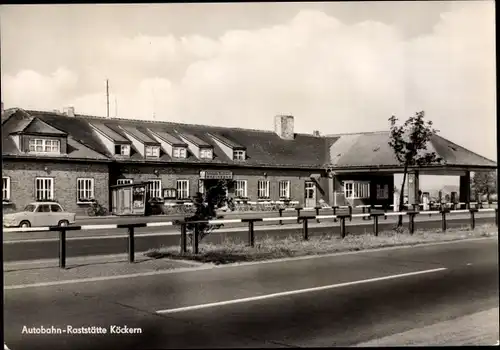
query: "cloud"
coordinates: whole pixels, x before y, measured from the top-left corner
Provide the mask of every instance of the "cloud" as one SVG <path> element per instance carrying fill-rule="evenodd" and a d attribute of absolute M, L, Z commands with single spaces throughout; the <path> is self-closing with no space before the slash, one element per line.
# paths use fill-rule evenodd
<path fill-rule="evenodd" d="M 201 34 L 177 38 L 173 36 L 157 37 L 143 35 L 132 38 L 121 38 L 100 47 L 94 56 L 100 57 L 96 65 L 86 62 L 94 77 L 109 77 L 112 83 L 112 93 L 118 97 L 118 116 L 149 120 L 154 112 L 158 119 L 217 125 L 272 129 L 274 114 L 289 113 L 296 116 L 296 130 L 300 132 L 320 130 L 323 134 L 387 129 L 387 119 L 394 114 L 403 119 L 422 109 L 445 137 L 496 160 L 494 10 L 490 3 L 477 3 L 467 6 L 455 6 L 452 12 L 444 13 L 431 34 L 411 39 L 405 38 L 396 27 L 374 21 L 346 24 L 320 11 L 304 10 L 286 23 L 255 30 L 229 30 L 217 39 L 211 39 Z M 51 109 L 74 103 L 78 112 L 105 115 L 105 90 L 68 97 L 68 91 L 73 91 L 82 72 L 61 70 L 48 77 L 26 71 L 3 79 L 5 105 L 34 106 Z M 470 130 L 477 122 L 485 125 L 480 137 L 471 138 Z"/>

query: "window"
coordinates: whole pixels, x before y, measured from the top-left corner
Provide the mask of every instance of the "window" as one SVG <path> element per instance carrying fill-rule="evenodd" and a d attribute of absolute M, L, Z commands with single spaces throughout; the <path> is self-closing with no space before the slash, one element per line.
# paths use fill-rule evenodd
<path fill-rule="evenodd" d="M 132 179 L 118 179 L 117 181 L 117 185 L 130 184 L 134 183 Z"/>
<path fill-rule="evenodd" d="M 189 197 L 189 181 L 187 180 L 177 180 L 176 184 L 177 194 L 178 199 L 188 199 Z"/>
<path fill-rule="evenodd" d="M 245 151 L 241 150 L 237 150 L 233 151 L 233 160 L 245 160 Z"/>
<path fill-rule="evenodd" d="M 174 148 L 173 149 L 173 157 L 176 158 L 186 158 L 186 148 L 176 147 Z"/>
<path fill-rule="evenodd" d="M 370 198 L 370 183 L 368 182 L 361 182 L 348 181 L 344 182 L 344 193 L 346 198 L 355 199 L 363 199 Z"/>
<path fill-rule="evenodd" d="M 54 179 L 52 178 L 36 178 L 35 181 L 35 196 L 36 200 L 53 200 L 54 198 Z"/>
<path fill-rule="evenodd" d="M 247 181 L 245 180 L 236 180 L 235 183 L 235 196 L 239 198 L 243 198 L 247 197 Z"/>
<path fill-rule="evenodd" d="M 78 179 L 77 180 L 77 202 L 84 202 L 89 201 L 89 200 L 94 198 L 94 179 L 92 178 L 80 178 Z"/>
<path fill-rule="evenodd" d="M 115 154 L 119 155 L 128 156 L 130 155 L 130 145 L 116 145 L 115 148 Z"/>
<path fill-rule="evenodd" d="M 200 158 L 205 159 L 212 159 L 213 157 L 212 149 L 207 148 L 204 148 L 200 149 Z"/>
<path fill-rule="evenodd" d="M 155 179 L 153 180 L 148 180 L 151 181 L 147 186 L 147 191 L 149 194 L 150 198 L 161 198 L 161 180 Z"/>
<path fill-rule="evenodd" d="M 3 182 L 2 195 L 2 199 L 3 201 L 7 201 L 10 200 L 10 177 L 3 177 Z"/>
<path fill-rule="evenodd" d="M 290 198 L 290 181 L 280 181 L 279 184 L 279 197 L 282 198 L 286 198 L 286 199 Z"/>
<path fill-rule="evenodd" d="M 258 198 L 269 198 L 269 181 L 258 180 Z"/>
<path fill-rule="evenodd" d="M 58 140 L 42 139 L 30 139 L 29 142 L 29 151 L 31 152 L 42 153 L 59 153 L 60 151 L 60 141 Z"/>
<path fill-rule="evenodd" d="M 160 149 L 158 146 L 146 146 L 146 157 L 159 157 Z"/>

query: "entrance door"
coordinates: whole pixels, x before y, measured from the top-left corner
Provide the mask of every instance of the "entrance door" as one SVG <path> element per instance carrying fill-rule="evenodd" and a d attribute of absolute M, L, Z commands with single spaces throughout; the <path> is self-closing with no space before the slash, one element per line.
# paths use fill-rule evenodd
<path fill-rule="evenodd" d="M 316 205 L 316 186 L 314 182 L 310 181 L 306 181 L 305 184 L 305 207 L 309 208 L 317 206 Z"/>

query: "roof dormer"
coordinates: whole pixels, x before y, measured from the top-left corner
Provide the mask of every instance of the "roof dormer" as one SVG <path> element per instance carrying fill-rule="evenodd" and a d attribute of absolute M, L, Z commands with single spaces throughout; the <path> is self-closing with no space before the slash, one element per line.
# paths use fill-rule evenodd
<path fill-rule="evenodd" d="M 122 157 L 129 157 L 131 154 L 131 148 L 132 142 L 128 139 L 118 133 L 104 124 L 95 122 L 89 123 L 89 124 L 97 136 L 106 147 L 111 155 Z"/>
<path fill-rule="evenodd" d="M 209 133 L 209 135 L 214 141 L 230 159 L 237 161 L 242 161 L 246 160 L 246 147 L 224 136 L 219 133 Z"/>
<path fill-rule="evenodd" d="M 10 136 L 18 148 L 23 153 L 27 153 L 39 156 L 45 156 L 63 155 L 67 154 L 67 139 L 69 134 L 52 126 L 38 118 L 25 114 L 13 116 L 7 123 L 12 124 L 12 128 L 6 125 Z"/>
<path fill-rule="evenodd" d="M 160 158 L 160 148 L 161 144 L 156 140 L 145 133 L 132 126 L 119 126 L 119 127 L 131 141 L 133 145 L 139 152 L 143 157 L 148 158 Z"/>
<path fill-rule="evenodd" d="M 154 130 L 147 128 L 152 137 L 156 139 L 171 158 L 178 159 L 186 159 L 188 155 L 188 144 L 176 137 L 170 133 L 163 131 L 158 130 Z"/>
<path fill-rule="evenodd" d="M 214 155 L 213 152 L 213 146 L 204 141 L 198 137 L 194 135 L 182 132 L 178 134 L 179 138 L 187 144 L 190 151 L 200 159 L 203 160 L 213 160 Z"/>

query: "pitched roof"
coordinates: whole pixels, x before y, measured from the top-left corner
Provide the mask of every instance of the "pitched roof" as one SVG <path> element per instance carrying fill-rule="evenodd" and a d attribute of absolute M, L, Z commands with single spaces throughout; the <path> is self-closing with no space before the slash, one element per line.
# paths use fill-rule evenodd
<path fill-rule="evenodd" d="M 399 163 L 388 143 L 390 139 L 390 135 L 389 131 L 367 133 L 338 135 L 339 139 L 331 146 L 330 155 L 330 164 L 337 167 L 366 167 L 389 166 L 399 166 Z M 487 166 L 496 166 L 496 163 L 490 160 L 451 142 L 438 135 L 433 135 L 427 147 L 427 151 L 434 151 L 448 165 Z"/>
<path fill-rule="evenodd" d="M 178 131 L 178 135 L 191 142 L 195 145 L 199 147 L 213 147 L 213 145 L 200 138 L 200 137 L 188 132 L 184 131 Z"/>
<path fill-rule="evenodd" d="M 221 142 L 227 146 L 233 149 L 244 149 L 246 148 L 235 141 L 230 139 L 230 137 L 228 137 L 227 133 L 221 132 L 218 133 L 210 133 L 210 136 L 214 137 L 217 140 Z"/>
<path fill-rule="evenodd" d="M 89 124 L 95 128 L 97 130 L 112 140 L 112 141 L 120 143 L 131 143 L 131 141 L 114 131 L 108 127 L 103 123 L 95 122 L 90 122 Z"/>
<path fill-rule="evenodd" d="M 67 133 L 60 130 L 35 117 L 28 125 L 24 128 L 23 133 L 42 134 L 54 135 L 65 136 L 67 135 Z"/>
<path fill-rule="evenodd" d="M 186 147 L 188 146 L 185 142 L 174 136 L 170 133 L 158 130 L 151 131 L 149 128 L 148 131 L 153 132 L 161 139 L 166 142 L 173 146 Z"/>
<path fill-rule="evenodd" d="M 12 131 L 25 127 L 35 118 L 68 134 L 68 138 L 81 145 L 73 150 L 78 157 L 93 159 L 107 158 L 121 162 L 155 162 L 211 164 L 259 167 L 275 167 L 321 169 L 328 165 L 338 169 L 346 169 L 357 167 L 400 166 L 388 144 L 389 138 L 389 131 L 340 135 L 317 136 L 297 133 L 293 140 L 284 140 L 274 132 L 270 131 L 165 122 L 96 117 L 77 114 L 73 117 L 53 112 L 25 111 L 18 109 L 2 126 L 2 134 L 7 135 Z M 182 135 L 198 145 L 208 145 L 214 148 L 214 160 L 200 159 L 188 152 L 188 159 L 176 159 L 162 153 L 159 159 L 146 160 L 138 153 L 132 154 L 129 159 L 110 154 L 105 146 L 97 136 L 91 125 L 96 125 L 117 140 L 128 140 L 122 127 L 142 140 L 157 143 L 154 133 L 167 142 L 179 142 L 185 144 L 178 136 Z M 478 155 L 435 134 L 428 148 L 434 150 L 449 165 L 485 166 L 496 167 L 496 163 Z M 211 135 L 219 135 L 229 143 L 246 148 L 247 159 L 243 162 L 230 159 L 213 139 Z M 2 137 L 3 154 L 15 154 L 15 143 L 8 137 Z"/>
<path fill-rule="evenodd" d="M 138 127 L 126 126 L 120 126 L 123 130 L 131 135 L 141 142 L 145 144 L 147 144 L 160 145 L 158 141 L 153 138 L 145 133 L 138 130 Z"/>

